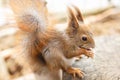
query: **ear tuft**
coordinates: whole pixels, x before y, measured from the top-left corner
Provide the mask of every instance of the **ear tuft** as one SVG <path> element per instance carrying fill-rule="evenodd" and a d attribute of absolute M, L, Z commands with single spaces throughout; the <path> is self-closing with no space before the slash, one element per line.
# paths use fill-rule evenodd
<path fill-rule="evenodd" d="M 71 8 L 69 6 L 68 8 L 69 18 L 72 19 L 76 18 L 75 17 L 73 12 Z"/>
<path fill-rule="evenodd" d="M 78 28 L 79 26 L 76 18 L 71 8 L 69 7 L 68 6 L 69 18 L 69 26 L 68 24 L 69 27 Z"/>
<path fill-rule="evenodd" d="M 79 8 L 74 5 L 73 6 L 74 10 L 75 8 L 76 13 L 76 17 L 78 21 L 84 22 L 82 15 L 79 9 Z"/>

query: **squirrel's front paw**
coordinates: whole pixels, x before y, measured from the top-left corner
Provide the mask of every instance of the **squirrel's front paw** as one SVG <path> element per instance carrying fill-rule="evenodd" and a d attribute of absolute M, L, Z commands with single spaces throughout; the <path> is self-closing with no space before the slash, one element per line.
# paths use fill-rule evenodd
<path fill-rule="evenodd" d="M 84 73 L 78 68 L 73 68 L 71 67 L 67 69 L 67 71 L 68 73 L 73 75 L 73 77 L 76 77 L 76 74 L 79 78 L 83 78 L 84 77 Z"/>
<path fill-rule="evenodd" d="M 81 48 L 80 51 L 81 53 L 89 58 L 89 57 L 92 58 L 94 57 L 94 53 L 90 50 L 85 49 Z M 80 55 L 81 55 L 81 54 L 80 53 Z"/>
<path fill-rule="evenodd" d="M 94 57 L 94 53 L 91 51 L 86 51 L 85 56 L 87 56 L 89 59 L 89 57 L 92 58 Z"/>

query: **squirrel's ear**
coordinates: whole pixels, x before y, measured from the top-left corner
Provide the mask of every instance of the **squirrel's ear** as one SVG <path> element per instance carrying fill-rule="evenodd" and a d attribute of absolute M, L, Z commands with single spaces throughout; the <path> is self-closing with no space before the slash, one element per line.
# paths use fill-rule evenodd
<path fill-rule="evenodd" d="M 77 7 L 73 5 L 74 10 L 75 8 L 76 13 L 76 17 L 78 21 L 83 22 L 84 22 L 81 12 L 78 7 Z"/>
<path fill-rule="evenodd" d="M 79 25 L 75 16 L 73 13 L 72 9 L 68 7 L 69 17 L 68 15 L 69 20 L 68 18 L 69 22 L 68 20 L 68 26 L 74 28 L 72 29 L 76 29 L 80 26 Z"/>

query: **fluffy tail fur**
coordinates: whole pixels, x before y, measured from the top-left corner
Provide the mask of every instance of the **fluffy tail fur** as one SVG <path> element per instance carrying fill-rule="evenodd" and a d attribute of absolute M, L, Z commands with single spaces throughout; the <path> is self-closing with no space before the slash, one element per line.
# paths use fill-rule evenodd
<path fill-rule="evenodd" d="M 45 4 L 47 3 L 43 0 L 10 0 L 10 5 L 15 15 L 15 18 L 20 29 L 25 32 L 27 33 L 27 38 L 25 39 L 28 39 L 24 41 L 26 41 L 25 45 L 27 46 L 24 46 L 26 52 L 27 50 L 29 54 L 30 52 L 33 55 L 37 55 L 39 53 L 42 48 L 46 43 L 45 39 L 43 39 L 42 34 L 44 34 L 45 31 L 48 23 L 47 22 L 47 9 Z"/>
<path fill-rule="evenodd" d="M 20 29 L 26 32 L 32 32 L 32 33 L 37 31 L 38 29 L 40 33 L 41 32 L 45 30 L 47 23 L 47 10 L 45 4 L 46 3 L 42 0 L 10 0 L 10 4 L 12 9 L 15 14 L 15 17 L 18 25 Z"/>

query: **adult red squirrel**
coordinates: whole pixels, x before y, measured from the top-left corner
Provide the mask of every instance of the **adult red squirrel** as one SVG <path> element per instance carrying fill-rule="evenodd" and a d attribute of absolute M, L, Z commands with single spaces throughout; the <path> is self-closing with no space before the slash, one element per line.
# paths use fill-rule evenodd
<path fill-rule="evenodd" d="M 75 76 L 83 77 L 83 72 L 78 68 L 76 68 L 72 67 L 72 65 L 68 63 L 71 58 L 77 57 L 83 54 L 89 57 L 92 57 L 93 55 L 91 49 L 95 47 L 95 44 L 93 39 L 92 34 L 87 28 L 87 27 L 84 23 L 80 10 L 76 7 L 75 6 L 73 7 L 76 12 L 76 13 L 73 12 L 71 8 L 68 8 L 69 17 L 68 18 L 68 24 L 66 29 L 65 32 L 61 32 L 55 29 L 54 27 L 50 28 L 48 24 L 47 15 L 47 9 L 44 0 L 10 0 L 10 4 L 15 15 L 16 21 L 19 27 L 22 31 L 26 32 L 26 37 L 27 35 L 26 42 L 26 46 L 24 46 L 26 53 L 24 54 L 29 54 L 29 57 L 31 57 L 27 59 L 33 62 L 31 63 L 36 63 L 38 67 L 39 68 L 33 68 L 37 71 L 41 70 L 40 71 L 45 73 L 50 72 L 55 76 L 56 76 L 59 72 L 59 70 L 66 71 L 66 72 Z M 51 80 L 59 80 L 61 79 L 59 76 L 55 79 L 55 77 Z"/>

